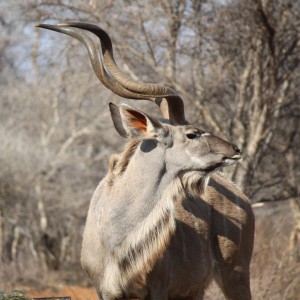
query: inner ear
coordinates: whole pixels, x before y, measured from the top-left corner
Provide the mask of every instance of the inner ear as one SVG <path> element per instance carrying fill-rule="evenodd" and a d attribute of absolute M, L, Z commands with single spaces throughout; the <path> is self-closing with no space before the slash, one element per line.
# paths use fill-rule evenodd
<path fill-rule="evenodd" d="M 131 127 L 139 129 L 142 132 L 147 132 L 147 118 L 142 114 L 137 111 L 128 109 L 127 109 L 123 111 L 124 116 L 127 118 L 128 125 Z"/>

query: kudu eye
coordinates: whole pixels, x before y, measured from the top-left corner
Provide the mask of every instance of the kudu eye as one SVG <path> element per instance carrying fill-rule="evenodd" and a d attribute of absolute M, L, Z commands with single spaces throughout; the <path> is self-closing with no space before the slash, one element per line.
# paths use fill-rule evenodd
<path fill-rule="evenodd" d="M 198 135 L 194 133 L 190 133 L 186 134 L 187 138 L 190 139 L 194 139 L 198 137 Z"/>

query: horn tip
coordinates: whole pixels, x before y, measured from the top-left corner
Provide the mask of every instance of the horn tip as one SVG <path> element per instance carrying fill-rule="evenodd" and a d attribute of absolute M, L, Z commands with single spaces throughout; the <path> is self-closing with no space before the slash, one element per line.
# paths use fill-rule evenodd
<path fill-rule="evenodd" d="M 45 24 L 39 23 L 41 24 L 35 24 L 35 27 L 39 28 L 50 29 L 56 28 L 55 27 L 55 25 Z"/>
<path fill-rule="evenodd" d="M 34 26 L 39 28 L 43 28 L 45 24 L 39 23 L 40 24 L 35 24 Z"/>

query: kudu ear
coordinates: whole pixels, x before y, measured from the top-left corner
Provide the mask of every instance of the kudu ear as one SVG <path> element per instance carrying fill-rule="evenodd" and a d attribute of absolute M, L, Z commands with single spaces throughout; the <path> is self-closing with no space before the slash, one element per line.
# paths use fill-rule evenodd
<path fill-rule="evenodd" d="M 132 107 L 124 104 L 119 107 L 112 103 L 109 104 L 109 105 L 113 122 L 115 127 L 117 131 L 122 137 L 126 137 L 148 139 L 157 139 L 163 135 L 164 130 L 163 126 L 159 121 Z"/>

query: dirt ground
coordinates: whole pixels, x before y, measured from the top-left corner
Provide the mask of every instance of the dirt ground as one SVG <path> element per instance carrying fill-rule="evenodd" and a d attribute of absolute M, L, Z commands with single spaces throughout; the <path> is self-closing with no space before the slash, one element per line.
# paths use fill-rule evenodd
<path fill-rule="evenodd" d="M 76 286 L 66 285 L 53 289 L 49 288 L 40 290 L 27 290 L 25 294 L 29 297 L 39 298 L 46 297 L 65 297 L 69 296 L 73 300 L 98 300 L 96 293 L 92 288 Z"/>

